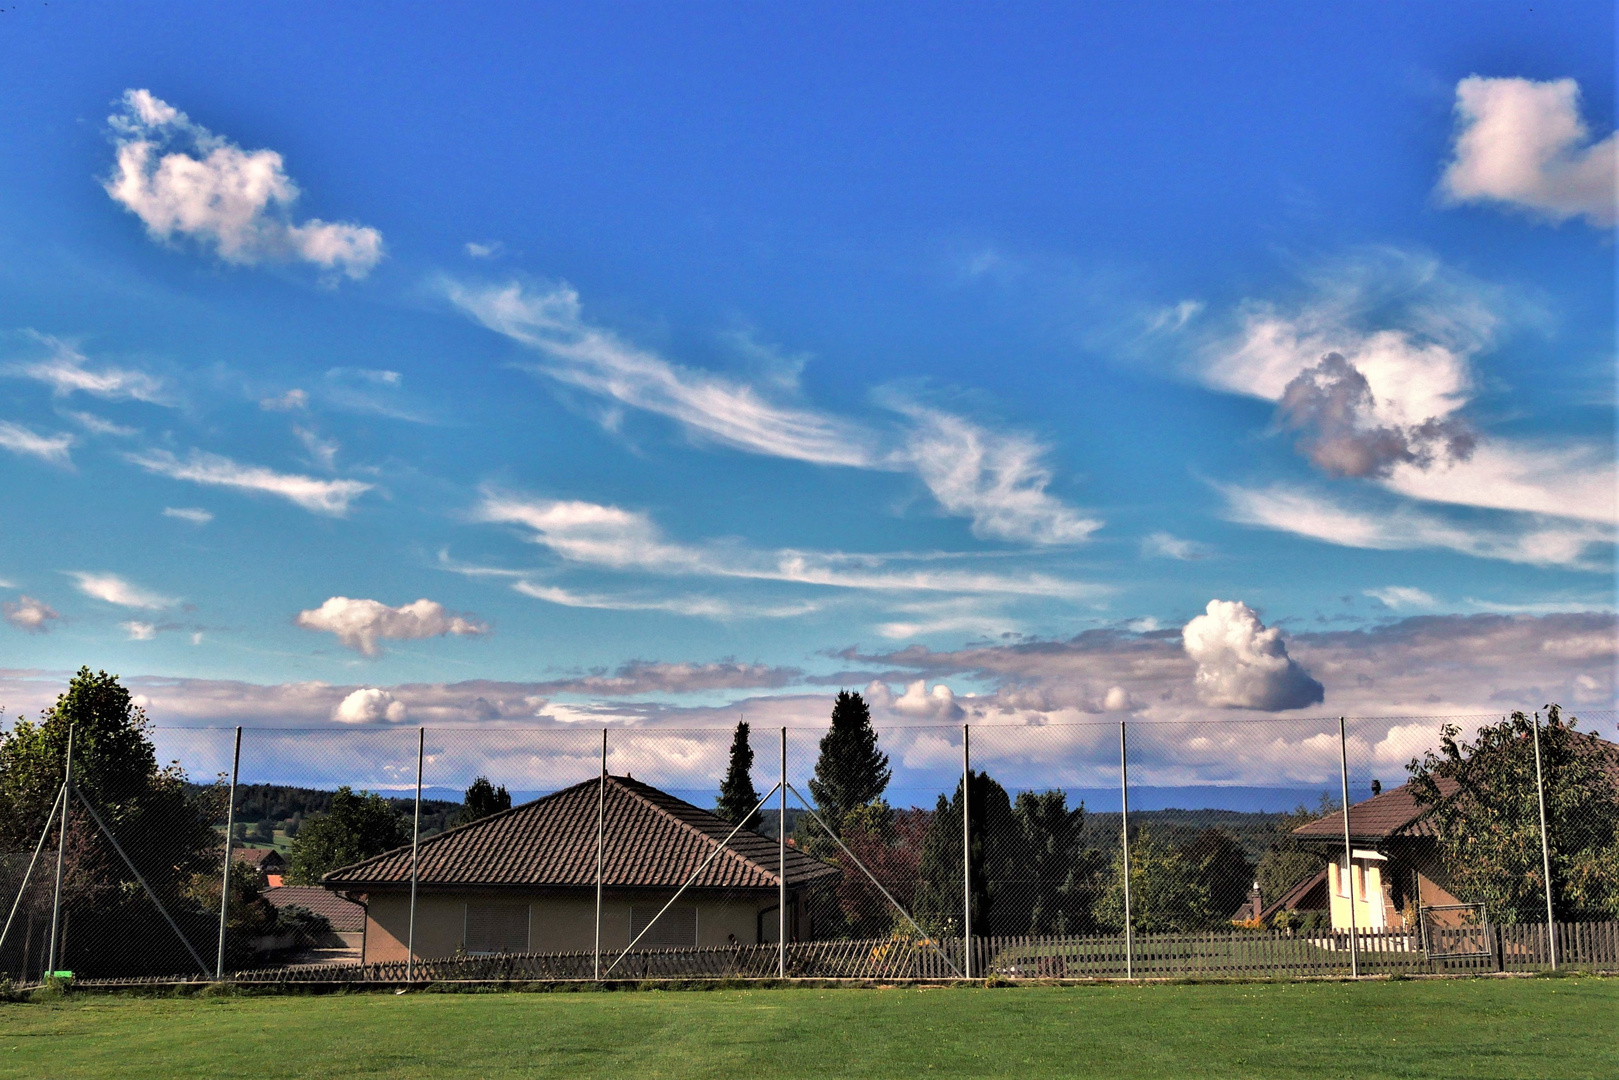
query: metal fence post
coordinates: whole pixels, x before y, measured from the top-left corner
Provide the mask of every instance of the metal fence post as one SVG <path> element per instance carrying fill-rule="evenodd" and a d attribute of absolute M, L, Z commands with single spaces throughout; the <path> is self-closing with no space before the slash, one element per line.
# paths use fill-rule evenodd
<path fill-rule="evenodd" d="M 1131 875 L 1128 828 L 1128 791 L 1126 722 L 1120 721 L 1121 802 L 1121 830 L 1126 961 L 1126 979 L 1133 979 L 1133 925 L 1131 909 Z"/>
<path fill-rule="evenodd" d="M 963 936 L 964 947 L 963 978 L 972 978 L 972 928 L 971 905 L 972 895 L 970 846 L 971 842 L 970 819 L 970 725 L 963 724 L 963 795 L 962 800 L 964 849 L 963 854 L 964 889 Z"/>
<path fill-rule="evenodd" d="M 1540 834 L 1543 862 L 1543 875 L 1548 922 L 1547 927 L 1548 953 L 1552 971 L 1557 970 L 1556 933 L 1549 853 L 1549 842 L 1545 803 L 1545 787 L 1543 778 L 1540 739 L 1539 712 L 1534 713 L 1534 743 Z"/>
<path fill-rule="evenodd" d="M 60 825 L 59 844 L 56 866 L 46 977 L 50 977 L 57 970 L 58 956 L 58 940 L 63 872 L 65 859 L 65 844 L 68 826 L 68 808 L 72 793 L 72 759 L 75 725 L 70 724 L 66 750 L 62 810 Z"/>
<path fill-rule="evenodd" d="M 225 955 L 231 862 L 232 858 L 235 796 L 238 779 L 242 729 L 240 725 L 235 728 L 233 759 L 227 809 L 227 824 L 224 849 L 224 864 L 222 878 L 222 895 L 220 908 L 215 978 L 222 981 Z"/>
<path fill-rule="evenodd" d="M 1347 876 L 1345 890 L 1349 902 L 1351 969 L 1352 977 L 1358 978 L 1358 935 L 1356 914 L 1350 819 L 1350 808 L 1347 766 L 1347 743 L 1345 719 L 1340 716 L 1340 744 L 1342 808 L 1344 827 L 1344 862 L 1342 874 Z"/>
<path fill-rule="evenodd" d="M 781 728 L 781 764 L 780 791 L 778 810 L 779 849 L 778 922 L 778 978 L 785 979 L 786 971 L 785 963 L 787 927 L 786 904 L 787 900 L 786 845 L 787 754 L 787 727 Z"/>
<path fill-rule="evenodd" d="M 414 932 L 416 923 L 417 893 L 419 873 L 419 847 L 425 737 L 425 727 L 420 727 L 419 732 L 411 860 L 411 885 L 409 918 L 407 936 L 407 981 L 413 980 L 415 952 L 414 947 Z"/>
<path fill-rule="evenodd" d="M 601 763 L 599 776 L 596 856 L 593 971 L 596 981 L 601 980 L 601 936 L 604 876 L 604 819 L 605 789 L 607 776 L 608 730 L 604 725 L 602 733 Z"/>

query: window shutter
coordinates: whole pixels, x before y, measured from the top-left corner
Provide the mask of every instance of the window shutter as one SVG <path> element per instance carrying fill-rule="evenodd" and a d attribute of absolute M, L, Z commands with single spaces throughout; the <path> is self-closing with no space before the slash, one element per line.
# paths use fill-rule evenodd
<path fill-rule="evenodd" d="M 465 926 L 465 948 L 468 953 L 515 953 L 528 951 L 529 931 L 529 905 L 521 903 L 470 903 L 466 905 Z"/>
<path fill-rule="evenodd" d="M 631 909 L 631 937 L 632 941 L 650 925 L 651 929 L 640 940 L 636 948 L 691 948 L 697 945 L 697 908 L 692 905 L 674 905 L 653 923 L 661 906 L 649 906 L 633 905 Z"/>

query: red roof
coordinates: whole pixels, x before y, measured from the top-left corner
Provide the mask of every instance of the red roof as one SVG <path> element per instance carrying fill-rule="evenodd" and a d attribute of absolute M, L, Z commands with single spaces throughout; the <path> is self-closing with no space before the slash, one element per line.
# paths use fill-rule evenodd
<path fill-rule="evenodd" d="M 264 890 L 261 895 L 275 907 L 297 906 L 326 917 L 335 932 L 357 932 L 364 929 L 365 911 L 361 905 L 343 898 L 320 886 L 282 886 Z"/>
<path fill-rule="evenodd" d="M 286 859 L 274 848 L 234 847 L 232 851 L 232 861 L 244 863 L 256 867 L 261 867 L 274 856 L 274 860 L 284 864 Z"/>
<path fill-rule="evenodd" d="M 1418 802 L 1408 783 L 1383 792 L 1351 807 L 1349 821 L 1352 841 L 1374 842 L 1395 837 L 1435 836 L 1435 831 L 1427 816 L 1431 808 Z M 1293 830 L 1293 834 L 1303 839 L 1316 838 L 1335 839 L 1341 843 L 1344 835 L 1342 811 L 1334 812 Z M 1442 795 L 1449 795 L 1459 786 L 1452 780 L 1438 777 L 1437 781 Z"/>
<path fill-rule="evenodd" d="M 598 782 L 596 778 L 420 842 L 418 886 L 430 888 L 477 886 L 516 887 L 594 887 L 596 881 Z M 608 887 L 679 888 L 734 828 L 728 821 L 629 777 L 609 776 L 605 785 L 603 882 Z M 696 888 L 773 889 L 778 886 L 779 847 L 776 841 L 742 829 L 691 884 Z M 409 887 L 412 850 L 406 846 L 324 875 L 324 888 L 363 891 Z M 838 869 L 789 846 L 786 855 L 788 885 L 797 885 L 837 875 Z"/>

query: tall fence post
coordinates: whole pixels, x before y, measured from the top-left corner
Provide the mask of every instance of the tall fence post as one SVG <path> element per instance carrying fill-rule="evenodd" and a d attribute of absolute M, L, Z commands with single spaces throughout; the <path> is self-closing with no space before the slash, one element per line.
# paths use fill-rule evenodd
<path fill-rule="evenodd" d="M 1539 716 L 1537 711 L 1534 715 L 1534 743 L 1540 834 L 1543 862 L 1543 876 L 1547 914 L 1547 937 L 1550 966 L 1553 971 L 1557 970 L 1556 927 L 1554 914 L 1553 891 L 1550 867 L 1549 844 L 1545 803 L 1545 787 L 1542 770 Z"/>
<path fill-rule="evenodd" d="M 233 849 L 234 812 L 236 789 L 238 781 L 242 728 L 238 725 L 235 730 L 233 759 L 227 809 L 227 826 L 225 834 L 224 861 L 222 880 L 222 894 L 219 918 L 218 941 L 215 976 L 216 980 L 222 980 L 225 955 L 231 865 Z"/>
<path fill-rule="evenodd" d="M 53 899 L 46 977 L 50 977 L 57 970 L 60 915 L 62 885 L 65 857 L 65 844 L 68 827 L 68 809 L 72 793 L 72 760 L 75 725 L 70 724 L 66 750 L 62 807 Z"/>
<path fill-rule="evenodd" d="M 787 917 L 786 825 L 787 778 L 787 727 L 781 729 L 780 780 L 780 789 L 778 809 L 778 854 L 779 858 L 778 877 L 778 978 L 786 979 L 786 962 Z"/>
<path fill-rule="evenodd" d="M 972 893 L 971 870 L 970 789 L 970 725 L 963 723 L 963 784 L 962 788 L 964 897 L 963 928 L 964 955 L 963 960 L 963 977 L 970 980 L 973 974 L 972 957 L 972 916 L 971 911 Z"/>
<path fill-rule="evenodd" d="M 1341 782 L 1344 846 L 1344 862 L 1342 872 L 1346 877 L 1345 892 L 1348 898 L 1350 929 L 1351 971 L 1352 977 L 1358 978 L 1358 933 L 1356 913 L 1350 819 L 1350 808 L 1347 767 L 1347 742 L 1345 718 L 1341 716 L 1339 722 L 1340 732 Z"/>
<path fill-rule="evenodd" d="M 419 871 L 419 849 L 425 739 L 425 727 L 420 727 L 419 731 L 411 859 L 411 883 L 409 917 L 407 936 L 407 981 L 413 980 L 415 952 L 414 945 L 414 934 L 416 922 L 417 898 Z"/>
<path fill-rule="evenodd" d="M 1133 925 L 1131 911 L 1131 873 L 1128 822 L 1127 723 L 1120 721 L 1121 806 L 1121 830 L 1123 882 L 1126 974 L 1127 979 L 1133 979 Z"/>
<path fill-rule="evenodd" d="M 604 815 L 608 749 L 608 729 L 604 726 L 603 730 L 598 792 L 596 855 L 593 969 L 595 980 L 601 981 L 601 937 L 604 877 Z"/>

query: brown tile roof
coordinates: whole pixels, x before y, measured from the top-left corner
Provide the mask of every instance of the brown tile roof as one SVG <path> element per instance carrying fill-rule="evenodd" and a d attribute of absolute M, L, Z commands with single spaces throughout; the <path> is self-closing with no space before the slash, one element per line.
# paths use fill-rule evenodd
<path fill-rule="evenodd" d="M 1352 841 L 1371 842 L 1397 837 L 1430 837 L 1436 834 L 1427 816 L 1430 808 L 1418 802 L 1409 784 L 1384 791 L 1370 799 L 1351 805 L 1349 820 Z M 1333 812 L 1293 830 L 1293 835 L 1303 839 L 1335 839 L 1341 844 L 1343 837 L 1343 818 L 1341 810 Z M 1451 794 L 1457 787 L 1455 781 L 1439 777 L 1438 782 L 1442 796 Z"/>
<path fill-rule="evenodd" d="M 421 841 L 418 884 L 425 887 L 476 886 L 594 887 L 596 879 L 598 781 L 594 779 Z M 609 776 L 605 787 L 603 880 L 606 887 L 679 887 L 731 831 L 731 822 L 629 777 Z M 772 889 L 778 887 L 778 842 L 743 829 L 692 884 L 694 888 Z M 362 891 L 406 887 L 410 879 L 410 848 L 406 846 L 329 873 L 322 878 L 324 888 Z M 835 876 L 838 869 L 788 846 L 786 879 L 794 886 Z"/>
<path fill-rule="evenodd" d="M 357 932 L 364 929 L 365 912 L 361 905 L 341 897 L 321 886 L 282 886 L 264 890 L 261 895 L 276 907 L 298 906 L 326 917 L 335 932 Z"/>
<path fill-rule="evenodd" d="M 233 862 L 245 863 L 252 866 L 262 868 L 266 862 L 285 865 L 285 857 L 273 848 L 234 847 L 232 851 L 232 858 Z"/>

